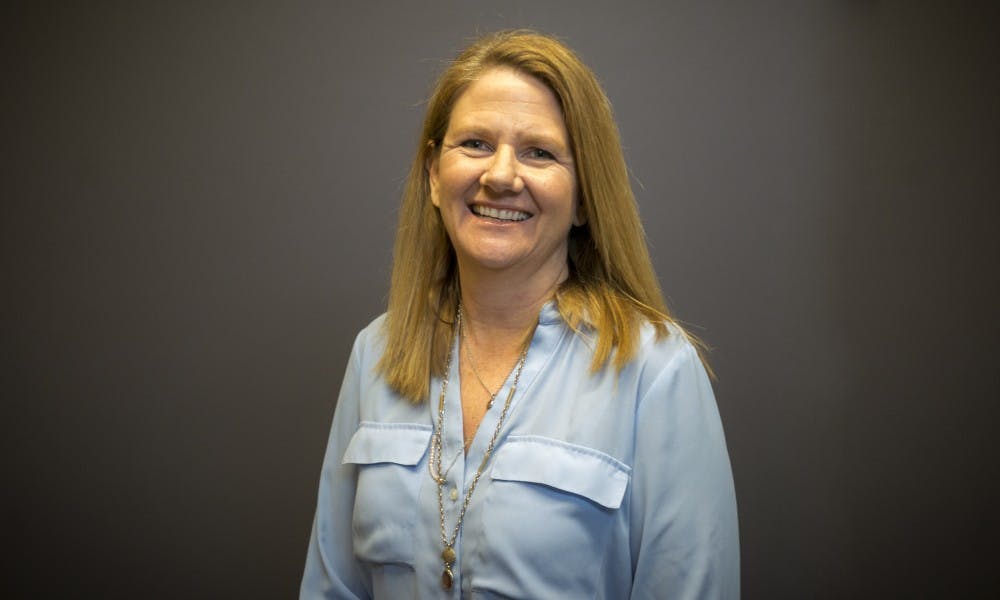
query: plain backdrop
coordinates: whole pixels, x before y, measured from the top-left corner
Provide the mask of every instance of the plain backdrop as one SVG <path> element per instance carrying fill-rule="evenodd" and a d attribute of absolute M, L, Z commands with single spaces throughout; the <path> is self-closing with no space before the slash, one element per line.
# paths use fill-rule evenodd
<path fill-rule="evenodd" d="M 996 434 L 998 414 L 998 159 L 997 10 L 988 3 L 826 2 L 112 2 L 4 5 L 0 64 L 4 74 L 2 211 L 3 431 L 3 597 L 290 598 L 298 591 L 326 437 L 346 359 L 356 332 L 384 310 L 398 201 L 431 83 L 447 60 L 479 31 L 529 26 L 563 37 L 596 72 L 612 99 L 656 269 L 673 311 L 710 345 L 740 505 L 744 599 L 994 597 L 1000 587 Z"/>

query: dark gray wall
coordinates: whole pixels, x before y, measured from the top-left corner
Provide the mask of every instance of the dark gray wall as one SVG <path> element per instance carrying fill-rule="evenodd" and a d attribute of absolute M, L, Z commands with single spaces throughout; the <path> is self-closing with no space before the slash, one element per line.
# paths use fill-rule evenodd
<path fill-rule="evenodd" d="M 495 3 L 193 3 L 102 3 L 74 8 L 4 7 L 5 151 L 2 213 L 4 352 L 4 545 L 19 557 L 4 564 L 4 588 L 28 596 L 275 598 L 294 596 L 304 555 L 321 457 L 337 388 L 354 333 L 383 310 L 397 202 L 430 80 L 475 31 L 528 25 L 562 35 L 600 75 L 615 106 L 655 262 L 672 306 L 710 345 L 738 489 L 746 598 L 972 597 L 998 587 L 997 457 L 993 433 L 998 415 L 997 170 L 998 161 L 997 12 L 972 3 L 806 2 L 633 2 L 614 9 L 597 3 Z"/>

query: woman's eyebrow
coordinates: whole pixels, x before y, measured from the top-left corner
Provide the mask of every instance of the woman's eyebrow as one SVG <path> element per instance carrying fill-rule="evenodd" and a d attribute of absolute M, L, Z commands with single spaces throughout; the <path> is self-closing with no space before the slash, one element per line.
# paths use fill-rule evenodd
<path fill-rule="evenodd" d="M 445 137 L 466 137 L 489 138 L 494 137 L 487 128 L 474 124 L 464 125 L 460 124 L 452 128 L 450 128 Z"/>
<path fill-rule="evenodd" d="M 518 145 L 533 146 L 541 147 L 546 149 L 568 151 L 568 144 L 561 139 L 562 136 L 532 129 L 528 129 L 516 133 Z M 448 133 L 447 137 L 452 138 L 459 137 L 463 138 L 468 137 L 481 138 L 487 140 L 493 140 L 497 134 L 488 128 L 473 124 L 465 125 L 459 124 Z"/>
<path fill-rule="evenodd" d="M 549 135 L 543 132 L 531 131 L 522 136 L 520 140 L 523 144 L 531 146 L 537 146 L 544 149 L 557 150 L 568 150 L 568 145 L 557 136 Z"/>

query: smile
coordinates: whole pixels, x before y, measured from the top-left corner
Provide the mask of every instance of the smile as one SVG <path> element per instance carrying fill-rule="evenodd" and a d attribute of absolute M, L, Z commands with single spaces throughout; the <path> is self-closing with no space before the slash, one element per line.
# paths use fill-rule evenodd
<path fill-rule="evenodd" d="M 471 212 L 482 217 L 488 217 L 504 221 L 522 221 L 529 218 L 531 215 L 522 211 L 506 209 L 497 209 L 480 205 L 472 205 L 470 208 Z"/>

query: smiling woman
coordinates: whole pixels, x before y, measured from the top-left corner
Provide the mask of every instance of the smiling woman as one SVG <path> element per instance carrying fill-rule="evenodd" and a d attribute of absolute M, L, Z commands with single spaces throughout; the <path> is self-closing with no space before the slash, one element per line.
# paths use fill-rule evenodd
<path fill-rule="evenodd" d="M 442 75 L 431 100 L 405 192 L 396 241 L 388 312 L 358 335 L 337 404 L 320 483 L 317 509 L 301 591 L 302 598 L 737 598 L 739 593 L 739 562 L 734 489 L 723 432 L 708 376 L 694 344 L 668 313 L 650 263 L 609 103 L 593 74 L 562 42 L 530 32 L 504 32 L 484 37 L 465 50 Z"/>
<path fill-rule="evenodd" d="M 428 169 L 432 202 L 440 210 L 442 221 L 455 250 L 460 273 L 466 281 L 472 278 L 503 287 L 514 281 L 533 297 L 546 294 L 567 277 L 568 236 L 571 226 L 584 224 L 577 197 L 574 162 L 559 102 L 549 88 L 534 78 L 504 67 L 486 73 L 463 93 L 456 103 L 440 149 L 431 159 Z"/>

